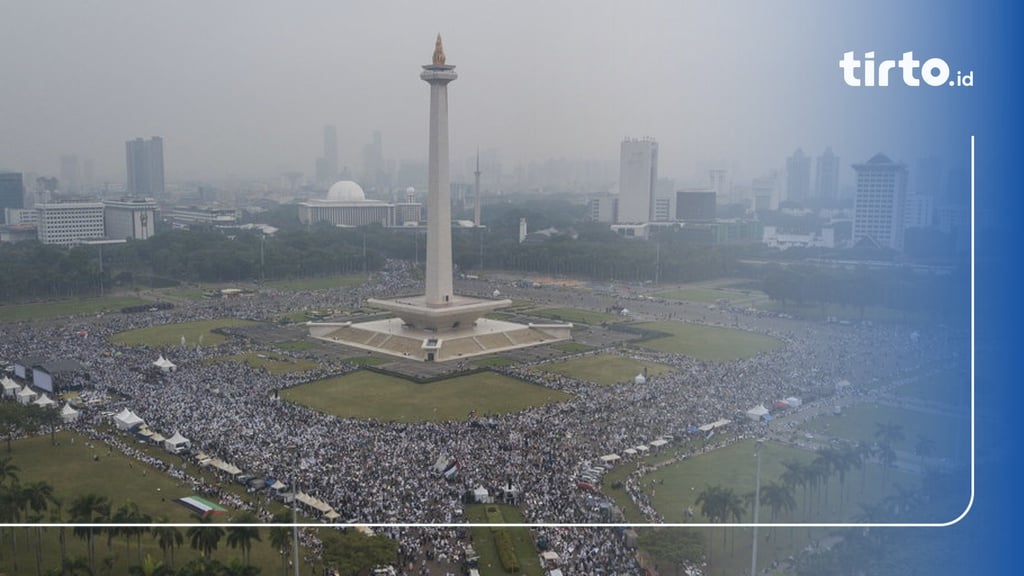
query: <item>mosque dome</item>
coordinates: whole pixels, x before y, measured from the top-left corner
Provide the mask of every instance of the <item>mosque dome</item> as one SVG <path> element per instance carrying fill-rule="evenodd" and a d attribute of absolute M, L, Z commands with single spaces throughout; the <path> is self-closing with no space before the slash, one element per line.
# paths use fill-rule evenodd
<path fill-rule="evenodd" d="M 365 194 L 362 188 L 355 182 L 347 180 L 337 182 L 331 186 L 328 192 L 326 200 L 330 202 L 362 202 L 366 200 Z"/>

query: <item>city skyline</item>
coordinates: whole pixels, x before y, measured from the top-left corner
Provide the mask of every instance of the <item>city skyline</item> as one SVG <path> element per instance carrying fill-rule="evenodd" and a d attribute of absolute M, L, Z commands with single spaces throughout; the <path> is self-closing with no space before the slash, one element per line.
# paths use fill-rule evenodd
<path fill-rule="evenodd" d="M 337 126 L 339 164 L 360 173 L 364 167 L 364 148 L 378 130 L 387 144 L 386 157 L 398 161 L 425 161 L 425 124 L 416 115 L 406 71 L 418 69 L 417 46 L 441 31 L 463 68 L 475 74 L 458 96 L 459 109 L 453 116 L 452 159 L 471 158 L 477 148 L 498 150 L 506 168 L 554 158 L 615 160 L 622 137 L 647 133 L 660 141 L 660 173 L 685 182 L 704 172 L 698 166 L 722 166 L 736 179 L 755 178 L 780 167 L 788 150 L 835 148 L 845 158 L 866 157 L 880 149 L 904 162 L 935 153 L 949 163 L 967 155 L 955 126 L 936 122 L 898 90 L 884 95 L 884 106 L 862 102 L 843 82 L 837 62 L 849 39 L 883 34 L 899 27 L 900 17 L 875 23 L 868 8 L 828 7 L 834 25 L 801 32 L 801 41 L 777 42 L 780 33 L 826 9 L 804 1 L 769 7 L 750 2 L 738 18 L 725 7 L 697 7 L 655 2 L 627 12 L 612 3 L 596 3 L 587 15 L 593 26 L 573 28 L 579 5 L 572 3 L 544 4 L 544 18 L 536 18 L 536 4 L 475 11 L 462 2 L 401 6 L 399 19 L 371 5 L 351 19 L 343 7 L 317 2 L 287 12 L 271 5 L 167 9 L 116 2 L 89 8 L 67 5 L 56 15 L 30 5 L 4 9 L 0 34 L 22 56 L 9 64 L 10 75 L 21 80 L 0 89 L 9 111 L 0 140 L 0 169 L 55 175 L 57 158 L 68 153 L 95 160 L 96 179 L 116 183 L 124 177 L 119 160 L 121 143 L 137 134 L 160 134 L 165 137 L 168 180 L 273 176 L 296 170 L 312 181 L 313 161 L 323 153 L 318 135 L 325 124 Z M 791 94 L 811 89 L 817 94 L 812 107 L 795 104 Z M 36 42 L 42 30 L 54 31 L 45 43 Z M 766 18 L 780 23 L 772 30 L 761 25 Z M 924 148 L 926 141 L 952 149 Z"/>

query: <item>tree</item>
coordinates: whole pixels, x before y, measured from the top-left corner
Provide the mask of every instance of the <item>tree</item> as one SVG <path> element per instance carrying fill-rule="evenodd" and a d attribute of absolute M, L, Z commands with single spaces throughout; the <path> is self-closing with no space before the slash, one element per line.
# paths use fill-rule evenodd
<path fill-rule="evenodd" d="M 935 443 L 931 438 L 919 434 L 917 437 L 917 442 L 915 443 L 914 450 L 915 455 L 918 456 L 922 464 L 925 462 L 923 461 L 934 453 Z"/>
<path fill-rule="evenodd" d="M 768 506 L 770 510 L 770 523 L 774 523 L 779 512 L 791 513 L 797 506 L 794 496 L 794 490 L 790 485 L 776 481 L 772 481 L 761 487 L 761 493 L 760 498 L 762 504 Z"/>
<path fill-rule="evenodd" d="M 149 528 L 144 525 L 151 523 L 152 519 L 149 515 L 142 512 L 136 503 L 130 500 L 126 500 L 114 513 L 110 522 L 126 525 L 111 531 L 112 534 L 119 534 L 124 536 L 126 540 L 126 549 L 129 545 L 132 538 L 136 538 L 137 544 L 138 563 L 142 565 L 141 542 L 142 535 L 149 531 Z"/>
<path fill-rule="evenodd" d="M 95 571 L 95 536 L 103 530 L 93 526 L 93 524 L 107 521 L 110 516 L 110 503 L 108 498 L 91 493 L 76 497 L 72 500 L 69 511 L 73 522 L 79 525 L 72 530 L 75 536 L 87 541 L 89 567 L 91 571 Z"/>
<path fill-rule="evenodd" d="M 682 575 L 688 566 L 699 566 L 704 556 L 704 543 L 700 533 L 695 530 L 685 529 L 678 530 L 672 529 L 645 529 L 640 532 L 640 539 L 639 546 L 662 562 L 667 562 L 672 566 L 676 576 Z"/>
<path fill-rule="evenodd" d="M 270 527 L 270 544 L 279 552 L 281 559 L 283 576 L 288 576 L 288 559 L 292 543 L 292 529 L 284 525 L 292 522 L 291 511 L 283 510 L 273 516 L 272 521 L 274 525 Z"/>
<path fill-rule="evenodd" d="M 232 549 L 241 547 L 243 559 L 243 564 L 247 566 L 250 565 L 249 553 L 251 549 L 253 541 L 262 541 L 258 527 L 238 525 L 240 526 L 232 526 L 227 529 L 227 543 Z M 242 524 L 254 524 L 258 522 L 258 518 L 252 512 L 244 511 L 233 520 L 233 523 Z"/>
<path fill-rule="evenodd" d="M 183 545 L 184 541 L 184 537 L 179 529 L 173 526 L 164 525 L 169 521 L 166 517 L 159 517 L 156 521 L 157 524 L 151 528 L 151 533 L 156 540 L 166 559 L 169 551 L 170 553 L 170 560 L 169 565 L 172 569 L 174 565 L 174 549 Z"/>
<path fill-rule="evenodd" d="M 876 422 L 876 426 L 875 437 L 882 443 L 892 446 L 903 441 L 905 438 L 902 425 L 891 422 L 884 423 Z"/>
<path fill-rule="evenodd" d="M 208 516 L 198 517 L 199 524 L 189 527 L 186 533 L 190 543 L 191 548 L 200 551 L 204 559 L 209 559 L 212 552 L 216 550 L 225 533 L 224 529 L 218 526 L 210 526 Z"/>

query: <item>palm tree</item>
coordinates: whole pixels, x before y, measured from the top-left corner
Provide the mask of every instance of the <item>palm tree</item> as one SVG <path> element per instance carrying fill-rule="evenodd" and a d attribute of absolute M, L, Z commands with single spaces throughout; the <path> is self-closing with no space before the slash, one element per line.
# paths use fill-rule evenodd
<path fill-rule="evenodd" d="M 184 537 L 179 529 L 173 526 L 164 526 L 169 520 L 165 517 L 161 517 L 156 520 L 157 525 L 151 528 L 151 532 L 156 540 L 166 559 L 168 551 L 170 551 L 170 561 L 169 565 L 172 569 L 174 565 L 174 549 L 183 545 L 184 541 Z"/>
<path fill-rule="evenodd" d="M 903 426 L 890 421 L 885 424 L 876 422 L 876 429 L 875 436 L 881 443 L 886 444 L 893 445 L 903 441 L 905 437 L 903 430 Z"/>
<path fill-rule="evenodd" d="M 914 450 L 915 455 L 919 457 L 923 466 L 923 464 L 925 459 L 934 453 L 935 443 L 931 438 L 919 434 L 917 437 L 917 442 L 915 443 Z"/>
<path fill-rule="evenodd" d="M 292 529 L 284 525 L 292 522 L 291 511 L 284 510 L 274 515 L 272 521 L 274 525 L 270 527 L 270 544 L 280 553 L 282 564 L 282 576 L 288 576 L 288 557 L 292 544 Z"/>
<path fill-rule="evenodd" d="M 876 450 L 879 459 L 883 465 L 883 484 L 888 484 L 889 476 L 891 469 L 894 467 L 897 456 L 895 451 L 889 443 L 881 443 Z"/>
<path fill-rule="evenodd" d="M 199 524 L 191 526 L 186 533 L 192 548 L 201 552 L 205 559 L 209 559 L 213 551 L 216 550 L 225 533 L 224 529 L 218 526 L 210 526 L 208 516 L 198 517 Z"/>
<path fill-rule="evenodd" d="M 0 484 L 5 483 L 8 479 L 15 483 L 18 479 L 18 473 L 20 469 L 17 465 L 12 463 L 12 456 L 6 456 L 1 458 L 0 459 Z"/>
<path fill-rule="evenodd" d="M 823 491 L 825 510 L 827 515 L 828 507 L 829 482 L 833 472 L 838 469 L 840 457 L 838 452 L 835 448 L 829 447 L 822 447 L 815 451 L 817 455 L 811 466 L 817 469 L 823 480 L 824 487 Z"/>
<path fill-rule="evenodd" d="M 227 544 L 233 549 L 237 547 L 242 549 L 243 562 L 247 567 L 249 564 L 249 553 L 251 549 L 253 540 L 262 542 L 258 527 L 252 526 L 232 526 L 227 529 Z M 254 524 L 258 522 L 258 518 L 252 512 L 244 511 L 234 519 L 234 523 L 243 524 Z"/>
<path fill-rule="evenodd" d="M 791 513 L 797 507 L 793 488 L 787 484 L 773 481 L 761 487 L 761 492 L 760 496 L 762 504 L 768 506 L 770 510 L 770 523 L 775 523 L 777 515 L 781 511 Z"/>
<path fill-rule="evenodd" d="M 781 480 L 783 484 L 795 490 L 798 485 L 805 494 L 805 504 L 807 501 L 806 493 L 807 495 L 808 476 L 805 464 L 797 460 L 789 460 L 781 462 L 786 469 L 781 476 Z"/>
<path fill-rule="evenodd" d="M 65 521 L 63 513 L 64 506 L 64 502 L 63 498 L 52 496 L 51 499 L 53 506 L 50 511 L 50 523 L 63 524 Z M 67 557 L 66 552 L 66 528 L 62 525 L 58 529 L 61 565 L 63 565 Z"/>
<path fill-rule="evenodd" d="M 103 530 L 91 526 L 92 524 L 104 522 L 110 518 L 110 503 L 108 498 L 90 493 L 79 496 L 72 500 L 70 510 L 72 521 L 79 525 L 73 529 L 74 536 L 87 540 L 89 567 L 91 571 L 95 571 L 95 536 Z"/>
<path fill-rule="evenodd" d="M 136 503 L 130 500 L 126 500 L 114 513 L 111 521 L 115 523 L 125 524 L 125 526 L 120 527 L 116 530 L 117 534 L 123 535 L 126 540 L 126 552 L 130 545 L 131 538 L 135 537 L 137 541 L 137 555 L 139 564 L 142 564 L 141 545 L 141 539 L 143 534 L 149 531 L 149 528 L 144 525 L 151 523 L 152 519 L 149 515 L 142 512 Z"/>
<path fill-rule="evenodd" d="M 861 495 L 863 493 L 866 486 L 867 466 L 863 465 L 875 455 L 875 449 L 869 442 L 860 441 L 855 445 L 854 450 L 860 462 L 859 468 L 860 466 L 862 473 Z"/>
<path fill-rule="evenodd" d="M 35 481 L 21 488 L 21 499 L 22 505 L 31 510 L 32 514 L 28 518 L 30 522 L 38 523 L 43 520 L 42 512 L 46 510 L 53 496 L 53 487 L 45 481 Z M 37 525 L 35 532 L 36 532 L 36 551 L 37 573 L 41 575 L 42 557 L 42 534 L 43 528 Z"/>

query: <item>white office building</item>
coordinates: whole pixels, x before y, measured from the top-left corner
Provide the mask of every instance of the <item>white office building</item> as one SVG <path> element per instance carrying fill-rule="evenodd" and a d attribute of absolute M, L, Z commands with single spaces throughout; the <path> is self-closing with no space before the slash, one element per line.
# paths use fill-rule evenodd
<path fill-rule="evenodd" d="M 35 205 L 38 215 L 38 238 L 44 244 L 53 244 L 65 246 L 72 246 L 84 241 L 104 238 L 104 204 L 100 202 L 67 202 L 65 203 L 39 203 Z"/>
<path fill-rule="evenodd" d="M 106 237 L 121 240 L 127 239 L 144 240 L 154 235 L 157 204 L 153 198 L 123 198 L 118 200 L 104 200 L 105 212 L 104 217 Z"/>
<path fill-rule="evenodd" d="M 655 221 L 655 197 L 658 178 L 658 143 L 652 138 L 646 137 L 638 139 L 626 139 L 622 141 L 620 153 L 619 197 L 617 218 L 616 222 L 621 224 L 628 223 L 635 224 Z"/>
<path fill-rule="evenodd" d="M 865 163 L 853 165 L 856 175 L 856 192 L 854 209 L 853 238 L 854 243 L 860 242 L 863 238 L 868 238 L 880 246 L 902 251 L 904 244 L 904 214 L 906 203 L 908 173 L 905 165 L 893 161 L 883 154 L 877 154 Z"/>

